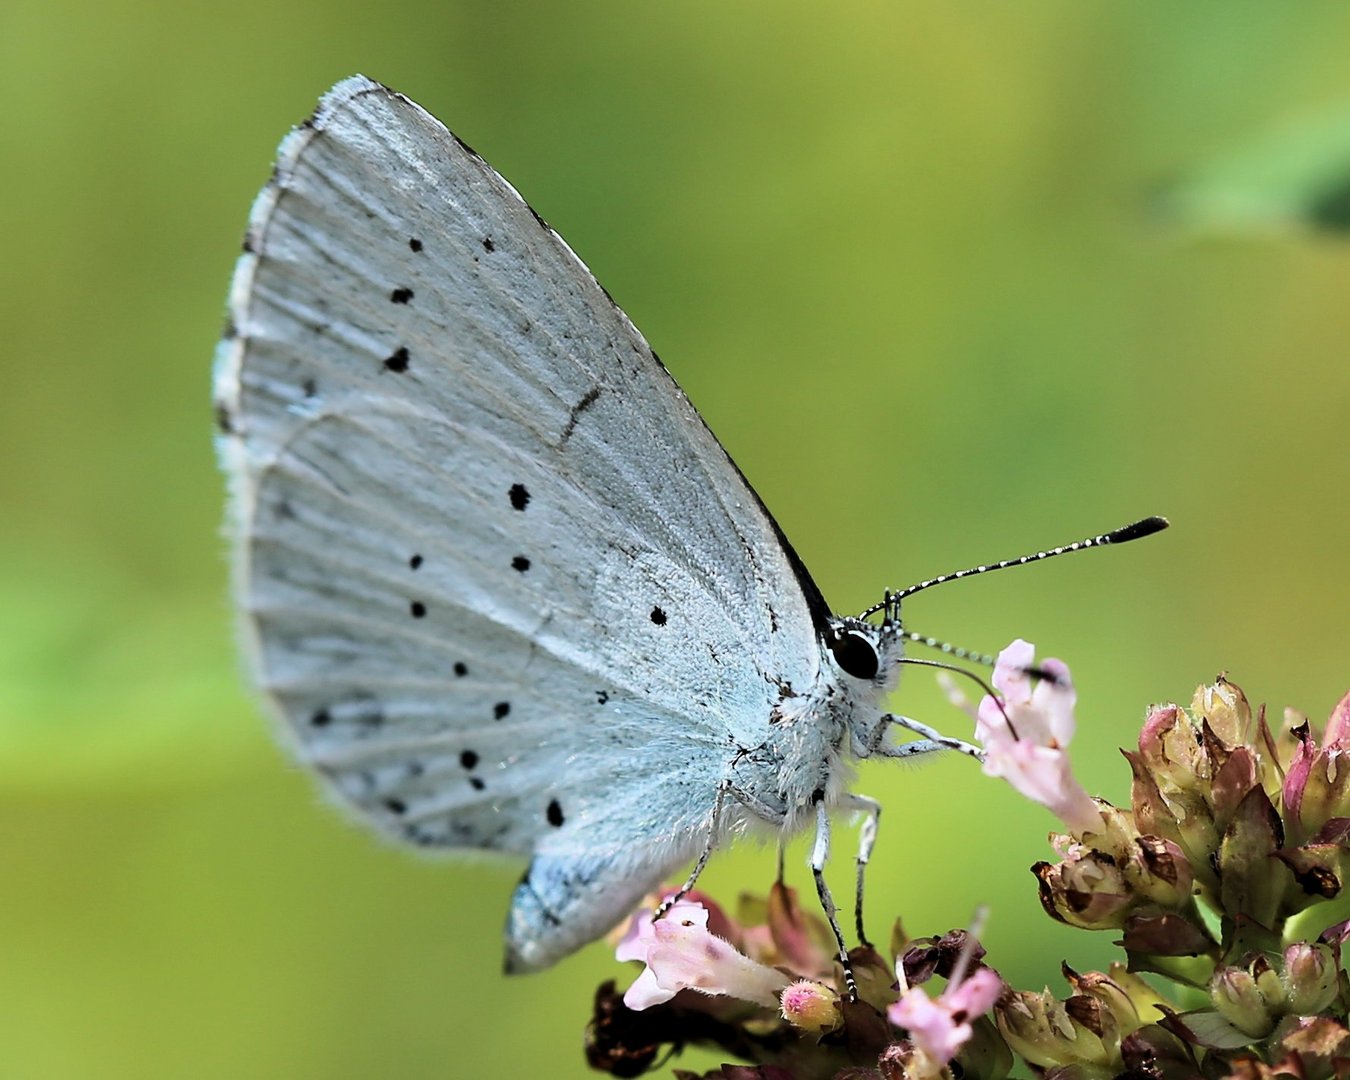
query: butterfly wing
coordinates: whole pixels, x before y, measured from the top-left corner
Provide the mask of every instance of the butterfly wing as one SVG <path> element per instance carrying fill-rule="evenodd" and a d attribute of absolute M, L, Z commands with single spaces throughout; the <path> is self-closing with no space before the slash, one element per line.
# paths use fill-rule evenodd
<path fill-rule="evenodd" d="M 274 175 L 256 202 L 230 296 L 230 325 L 217 357 L 216 404 L 238 520 L 237 587 L 258 682 L 293 736 L 297 751 L 359 815 L 390 835 L 424 846 L 494 849 L 534 856 L 508 921 L 508 964 L 542 967 L 604 931 L 704 842 L 717 787 L 735 747 L 754 745 L 783 686 L 811 684 L 818 671 L 817 633 L 829 611 L 768 513 L 638 332 L 567 246 L 498 174 L 415 103 L 360 76 L 334 86 L 311 119 L 284 140 Z"/>

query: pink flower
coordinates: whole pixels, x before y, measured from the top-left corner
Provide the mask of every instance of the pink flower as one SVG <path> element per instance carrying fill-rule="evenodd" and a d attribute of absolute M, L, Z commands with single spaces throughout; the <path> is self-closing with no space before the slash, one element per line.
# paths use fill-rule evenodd
<path fill-rule="evenodd" d="M 617 960 L 640 960 L 647 966 L 625 993 L 623 1002 L 632 1010 L 639 1011 L 672 999 L 679 991 L 687 989 L 711 995 L 726 995 L 772 1008 L 778 1006 L 780 992 L 789 985 L 789 979 L 780 972 L 740 953 L 726 940 L 708 931 L 708 911 L 701 904 L 684 900 L 676 903 L 662 919 L 654 922 L 649 911 L 639 911 L 616 951 Z"/>
<path fill-rule="evenodd" d="M 892 1023 L 907 1030 L 913 1043 L 928 1059 L 935 1071 L 954 1057 L 973 1034 L 971 1020 L 989 1011 L 1002 991 L 1002 980 L 988 968 L 981 968 L 960 982 L 956 974 L 935 1001 L 920 987 L 911 987 L 903 992 L 899 1001 L 888 1008 L 887 1016 Z"/>
<path fill-rule="evenodd" d="M 999 653 L 992 681 L 1002 695 L 1002 709 L 994 697 L 986 696 L 980 703 L 976 716 L 976 733 L 986 752 L 984 773 L 1006 779 L 1018 792 L 1050 809 L 1077 835 L 1101 830 L 1104 824 L 1095 803 L 1072 775 L 1067 750 L 1076 728 L 1073 711 L 1076 699 L 1068 667 L 1054 658 L 1043 661 L 1038 667 L 1054 677 L 1034 682 L 1026 670 L 1034 663 L 1034 646 L 1019 638 Z"/>

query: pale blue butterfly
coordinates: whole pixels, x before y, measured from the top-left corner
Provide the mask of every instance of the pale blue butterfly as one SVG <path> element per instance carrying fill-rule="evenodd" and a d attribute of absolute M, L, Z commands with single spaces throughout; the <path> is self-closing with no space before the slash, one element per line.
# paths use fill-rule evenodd
<path fill-rule="evenodd" d="M 567 245 L 490 166 L 415 103 L 359 75 L 337 84 L 281 146 L 274 175 L 256 200 L 230 294 L 230 320 L 216 360 L 215 401 L 236 516 L 238 597 L 257 681 L 290 732 L 296 755 L 362 818 L 394 837 L 423 847 L 488 849 L 530 857 L 505 929 L 508 971 L 541 969 L 606 931 L 680 866 L 698 860 L 687 889 L 715 846 L 751 826 L 786 834 L 814 821 L 813 871 L 844 955 L 824 877 L 832 808 L 863 811 L 862 865 L 874 839 L 878 804 L 849 791 L 852 759 L 977 749 L 880 708 L 896 681 L 904 640 L 897 595 L 858 618 L 835 617 L 782 532 L 647 343 Z M 1030 558 L 1145 534 L 1145 524 Z M 917 742 L 887 742 L 893 723 L 918 732 Z"/>

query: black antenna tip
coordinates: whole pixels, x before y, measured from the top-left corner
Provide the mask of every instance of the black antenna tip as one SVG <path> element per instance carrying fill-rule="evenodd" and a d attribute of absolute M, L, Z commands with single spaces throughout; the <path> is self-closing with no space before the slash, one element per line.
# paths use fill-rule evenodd
<path fill-rule="evenodd" d="M 1151 516 L 1108 533 L 1103 539 L 1108 543 L 1122 543 L 1138 539 L 1161 531 L 1169 527 L 1170 523 L 1165 517 L 1157 516 Z"/>

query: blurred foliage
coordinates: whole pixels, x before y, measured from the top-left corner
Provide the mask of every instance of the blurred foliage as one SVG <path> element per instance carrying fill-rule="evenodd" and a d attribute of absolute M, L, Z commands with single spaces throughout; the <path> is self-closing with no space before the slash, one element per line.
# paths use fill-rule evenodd
<path fill-rule="evenodd" d="M 1350 232 L 1350 99 L 1318 115 L 1284 123 L 1246 147 L 1197 170 L 1196 174 L 1164 191 L 1159 201 L 1160 209 L 1180 223 L 1214 236 L 1288 232 L 1302 229 L 1338 233 Z"/>
<path fill-rule="evenodd" d="M 358 69 L 414 96 L 483 153 L 558 227 L 644 331 L 773 509 L 835 606 L 857 610 L 889 585 L 1071 539 L 1156 511 L 1176 526 L 1148 543 L 935 591 L 910 607 L 915 629 L 993 650 L 1019 634 L 1072 663 L 1080 688 L 1079 770 L 1088 787 L 1121 800 L 1128 774 L 1118 757 L 1152 700 L 1180 699 L 1225 668 L 1258 700 L 1324 715 L 1345 689 L 1349 250 L 1328 231 L 1190 230 L 1186 213 L 1158 215 L 1158 192 L 1249 189 L 1296 220 L 1345 181 L 1345 126 L 1309 127 L 1293 149 L 1277 135 L 1300 117 L 1345 116 L 1350 10 L 1340 5 L 1223 5 L 925 2 L 511 5 L 482 0 L 167 4 L 136 0 L 8 0 L 0 6 L 2 326 L 8 356 L 0 372 L 0 849 L 7 855 L 0 948 L 0 1076 L 21 1078 L 584 1076 L 579 1044 L 592 985 L 615 970 L 603 945 L 531 979 L 500 979 L 499 930 L 516 866 L 417 860 L 341 823 L 279 752 L 236 673 L 211 431 L 208 368 L 246 210 L 281 136 L 333 81 Z M 886 803 L 869 904 L 879 926 L 900 912 L 915 934 L 940 933 L 990 902 L 989 947 L 1001 972 L 1027 987 L 1050 981 L 1071 941 L 1041 915 L 1030 873 L 1052 823 L 960 760 L 864 770 L 860 786 Z M 753 849 L 715 859 L 706 883 L 715 894 L 768 886 L 773 852 Z M 959 732 L 961 722 L 926 678 L 910 674 L 896 707 Z M 835 875 L 851 873 L 843 832 Z"/>

